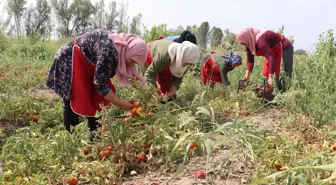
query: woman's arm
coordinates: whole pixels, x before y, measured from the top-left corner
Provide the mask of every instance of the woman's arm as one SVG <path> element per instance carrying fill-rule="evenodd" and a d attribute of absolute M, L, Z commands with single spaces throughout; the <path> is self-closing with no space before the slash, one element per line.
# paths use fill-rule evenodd
<path fill-rule="evenodd" d="M 134 106 L 127 100 L 121 99 L 112 91 L 110 86 L 108 84 L 109 81 L 111 76 L 113 76 L 114 71 L 117 66 L 117 61 L 115 55 L 116 55 L 116 51 L 113 45 L 111 40 L 102 42 L 100 43 L 107 43 L 105 44 L 101 44 L 100 47 L 99 51 L 97 53 L 97 58 L 98 60 L 96 64 L 96 68 L 93 82 L 95 87 L 99 93 L 101 95 L 108 101 L 122 109 L 126 109 L 127 110 L 132 108 Z"/>
<path fill-rule="evenodd" d="M 243 80 L 249 80 L 249 78 L 254 66 L 254 56 L 250 50 L 250 49 L 246 47 L 247 58 L 246 71 L 245 76 L 244 74 Z"/>
<path fill-rule="evenodd" d="M 154 56 L 153 61 L 147 68 L 145 72 L 145 77 L 147 78 L 147 82 L 151 83 L 151 84 L 155 85 L 157 80 L 156 80 L 158 75 L 165 67 L 165 63 L 161 62 L 161 60 L 159 58 L 155 57 Z"/>
<path fill-rule="evenodd" d="M 133 108 L 133 104 L 131 104 L 128 100 L 122 99 L 115 94 L 111 89 L 104 97 L 105 99 L 115 105 L 121 109 L 125 110 L 129 110 Z"/>
<path fill-rule="evenodd" d="M 225 62 L 218 65 L 219 69 L 220 69 L 220 73 L 222 81 L 222 84 L 226 85 L 230 85 L 230 81 L 228 79 L 228 74 L 229 70 L 228 69 L 228 65 L 226 61 Z"/>
<path fill-rule="evenodd" d="M 251 72 L 253 71 L 254 65 L 254 56 L 248 47 L 246 49 L 247 59 L 246 70 L 250 71 Z"/>

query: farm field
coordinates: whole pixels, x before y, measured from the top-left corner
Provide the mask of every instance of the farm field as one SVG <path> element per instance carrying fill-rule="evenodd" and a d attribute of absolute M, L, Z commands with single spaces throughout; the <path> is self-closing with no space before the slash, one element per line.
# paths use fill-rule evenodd
<path fill-rule="evenodd" d="M 45 86 L 47 73 L 57 49 L 69 40 L 59 42 L 43 41 L 28 38 L 11 40 L 4 38 L 1 43 L 4 49 L 0 51 L 0 140 L 1 144 L 0 167 L 0 184 L 67 184 L 71 181 L 80 184 L 243 184 L 332 184 L 336 175 L 335 150 L 336 152 L 335 131 L 336 100 L 334 94 L 336 89 L 335 78 L 336 69 L 335 65 L 336 53 L 333 43 L 333 35 L 330 31 L 322 35 L 315 54 L 310 56 L 294 56 L 294 78 L 286 81 L 290 90 L 283 94 L 276 94 L 276 98 L 268 104 L 262 103 L 252 90 L 237 93 L 237 84 L 245 72 L 244 64 L 229 74 L 231 86 L 227 87 L 217 86 L 211 88 L 200 85 L 199 77 L 188 73 L 178 94 L 179 100 L 175 103 L 161 104 L 156 101 L 153 88 L 140 89 L 136 88 L 124 89 L 117 88 L 118 94 L 124 97 L 140 100 L 140 105 L 144 110 L 143 114 L 128 117 L 115 118 L 130 113 L 117 110 L 114 106 L 99 113 L 102 118 L 102 126 L 99 130 L 95 141 L 90 142 L 87 127 L 87 120 L 83 119 L 83 123 L 75 128 L 72 134 L 64 130 L 62 121 L 63 109 L 63 101 Z M 251 80 L 261 84 L 261 67 L 263 59 L 259 57 Z"/>

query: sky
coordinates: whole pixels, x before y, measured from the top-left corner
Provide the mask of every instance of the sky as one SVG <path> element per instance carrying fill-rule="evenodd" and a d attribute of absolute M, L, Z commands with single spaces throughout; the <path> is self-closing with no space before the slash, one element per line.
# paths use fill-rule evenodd
<path fill-rule="evenodd" d="M 211 27 L 214 26 L 219 27 L 223 30 L 227 28 L 233 32 L 237 33 L 242 29 L 246 27 L 251 27 L 261 29 L 278 30 L 283 24 L 285 28 L 284 33 L 286 37 L 294 36 L 295 41 L 294 45 L 295 49 L 301 49 L 310 50 L 313 44 L 317 43 L 321 33 L 332 29 L 336 30 L 336 23 L 335 19 L 336 15 L 336 0 L 242 0 L 150 0 L 125 0 L 129 2 L 127 14 L 132 17 L 142 12 L 142 21 L 144 25 L 151 26 L 155 24 L 166 23 L 170 29 L 181 25 L 183 26 L 195 24 L 199 26 L 203 21 L 208 21 Z M 35 2 L 35 0 L 28 0 L 28 3 Z M 116 0 L 119 4 L 123 0 Z M 110 0 L 105 0 L 107 5 Z"/>

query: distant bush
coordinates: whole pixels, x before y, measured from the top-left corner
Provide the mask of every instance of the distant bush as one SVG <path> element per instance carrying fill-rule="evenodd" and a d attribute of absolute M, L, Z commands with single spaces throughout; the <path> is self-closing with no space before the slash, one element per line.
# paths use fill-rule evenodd
<path fill-rule="evenodd" d="M 4 32 L 2 32 L 4 31 L 0 29 L 0 54 L 7 48 L 8 42 L 7 38 L 6 37 Z"/>

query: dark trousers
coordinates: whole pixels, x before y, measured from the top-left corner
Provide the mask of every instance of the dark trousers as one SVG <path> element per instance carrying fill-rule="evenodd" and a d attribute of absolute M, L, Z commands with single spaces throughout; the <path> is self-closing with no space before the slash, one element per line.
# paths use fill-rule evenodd
<path fill-rule="evenodd" d="M 64 102 L 64 124 L 66 128 L 66 130 L 70 131 L 70 127 L 72 126 L 75 126 L 79 124 L 79 116 L 75 113 L 73 111 L 70 106 L 70 100 L 63 100 Z M 91 132 L 96 130 L 100 125 L 97 118 L 93 117 L 88 117 L 88 125 Z"/>
<path fill-rule="evenodd" d="M 288 48 L 286 52 L 284 49 L 283 54 L 284 71 L 286 72 L 287 76 L 291 78 L 292 77 L 293 67 L 293 60 L 294 48 L 292 44 L 291 44 L 289 48 Z"/>

